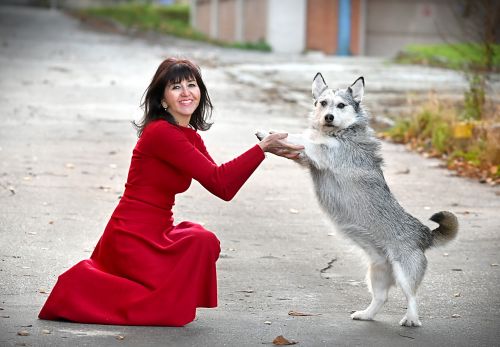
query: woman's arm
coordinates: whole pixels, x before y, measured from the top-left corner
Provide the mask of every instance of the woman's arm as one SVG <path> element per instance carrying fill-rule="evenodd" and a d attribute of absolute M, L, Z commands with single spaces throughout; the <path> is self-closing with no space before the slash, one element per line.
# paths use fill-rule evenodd
<path fill-rule="evenodd" d="M 164 121 L 159 121 L 154 124 L 149 125 L 145 130 L 141 137 L 145 150 L 149 153 L 195 179 L 212 193 L 222 199 L 227 201 L 231 200 L 262 161 L 265 157 L 263 151 L 259 145 L 254 146 L 236 158 L 221 165 L 217 165 L 212 161 L 190 142 L 182 130 Z"/>

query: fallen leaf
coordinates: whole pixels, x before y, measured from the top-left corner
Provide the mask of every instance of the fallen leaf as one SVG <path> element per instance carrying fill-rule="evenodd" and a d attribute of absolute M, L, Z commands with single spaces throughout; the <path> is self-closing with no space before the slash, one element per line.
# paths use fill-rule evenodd
<path fill-rule="evenodd" d="M 45 329 L 40 332 L 43 334 L 51 334 L 51 331 L 46 329 Z"/>
<path fill-rule="evenodd" d="M 115 338 L 118 340 L 124 340 L 125 338 L 125 337 L 121 335 L 117 335 Z"/>
<path fill-rule="evenodd" d="M 236 292 L 250 293 L 254 293 L 254 290 L 249 289 L 247 290 L 239 290 Z"/>
<path fill-rule="evenodd" d="M 492 267 L 497 267 L 500 265 L 497 263 L 493 263 L 489 265 Z"/>
<path fill-rule="evenodd" d="M 305 313 L 291 310 L 291 311 L 288 312 L 288 315 L 293 316 L 316 316 L 320 315 L 318 314 Z"/>
<path fill-rule="evenodd" d="M 457 314 L 452 314 L 451 317 L 454 318 L 461 318 L 461 315 Z"/>
<path fill-rule="evenodd" d="M 17 335 L 22 336 L 28 336 L 30 335 L 28 331 L 24 330 L 20 330 L 22 331 L 18 331 L 17 334 Z"/>
<path fill-rule="evenodd" d="M 454 292 L 454 297 L 460 297 L 461 295 L 461 293 L 459 292 L 455 293 Z"/>
<path fill-rule="evenodd" d="M 273 341 L 273 344 L 276 345 L 294 345 L 299 343 L 293 340 L 289 340 L 282 336 L 283 335 L 278 335 Z"/>
<path fill-rule="evenodd" d="M 66 168 L 73 169 L 75 168 L 75 165 L 71 163 L 67 163 L 65 166 Z"/>
<path fill-rule="evenodd" d="M 269 321 L 265 321 L 264 324 L 269 325 L 273 324 Z"/>
<path fill-rule="evenodd" d="M 300 212 L 297 210 L 292 208 L 288 211 L 293 214 L 297 214 Z"/>
<path fill-rule="evenodd" d="M 43 289 L 39 289 L 39 293 L 45 294 L 49 294 L 49 292 L 47 290 Z"/>
<path fill-rule="evenodd" d="M 453 271 L 457 272 L 464 271 L 460 268 L 454 268 L 450 270 Z"/>
<path fill-rule="evenodd" d="M 8 315 L 4 315 L 0 316 L 2 318 L 10 318 L 10 316 Z"/>
<path fill-rule="evenodd" d="M 407 169 L 401 170 L 396 172 L 395 174 L 408 174 L 410 173 L 410 169 L 409 168 L 405 168 Z"/>

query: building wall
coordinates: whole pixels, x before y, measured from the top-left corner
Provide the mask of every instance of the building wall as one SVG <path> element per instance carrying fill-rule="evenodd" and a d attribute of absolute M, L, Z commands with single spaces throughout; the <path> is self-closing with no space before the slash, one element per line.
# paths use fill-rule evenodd
<path fill-rule="evenodd" d="M 363 27 L 363 23 L 362 22 L 363 18 L 362 13 L 362 0 L 351 0 L 351 25 L 350 48 L 350 53 L 353 55 L 360 55 L 362 51 L 361 43 L 362 43 L 361 31 Z"/>
<path fill-rule="evenodd" d="M 306 0 L 268 0 L 267 35 L 267 41 L 275 52 L 298 53 L 304 51 L 306 38 Z"/>
<path fill-rule="evenodd" d="M 208 0 L 197 1 L 195 13 L 195 22 L 193 26 L 199 31 L 207 35 L 210 35 L 211 11 L 211 2 L 212 1 Z"/>
<path fill-rule="evenodd" d="M 366 54 L 378 56 L 392 56 L 405 46 L 409 44 L 427 43 L 439 43 L 464 39 L 464 34 L 456 17 L 456 12 L 460 12 L 460 2 L 453 0 L 436 0 L 430 1 L 402 0 L 366 0 Z"/>
<path fill-rule="evenodd" d="M 234 0 L 219 0 L 218 9 L 218 19 L 219 17 L 218 26 L 218 39 L 223 41 L 230 42 L 236 41 L 236 9 Z"/>
<path fill-rule="evenodd" d="M 327 54 L 333 54 L 336 52 L 338 39 L 337 35 L 338 31 L 338 0 L 308 0 L 307 5 L 307 29 L 306 48 L 309 50 L 321 51 Z"/>
<path fill-rule="evenodd" d="M 243 9 L 243 19 L 244 23 L 243 26 L 243 41 L 248 42 L 257 42 L 263 40 L 267 42 L 267 28 L 268 14 L 267 12 L 268 0 L 244 0 Z"/>

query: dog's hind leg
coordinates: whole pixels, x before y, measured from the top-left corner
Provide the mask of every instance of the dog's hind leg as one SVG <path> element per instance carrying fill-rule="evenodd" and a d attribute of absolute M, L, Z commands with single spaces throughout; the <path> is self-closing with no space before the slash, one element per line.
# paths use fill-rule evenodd
<path fill-rule="evenodd" d="M 394 283 L 394 281 L 391 267 L 388 262 L 384 261 L 385 262 L 372 263 L 370 264 L 367 275 L 367 280 L 369 289 L 372 295 L 372 300 L 369 306 L 364 311 L 355 311 L 350 317 L 355 320 L 373 320 L 375 316 L 387 300 L 388 292 L 390 288 Z"/>
<path fill-rule="evenodd" d="M 398 284 L 401 288 L 407 300 L 407 312 L 399 324 L 403 326 L 420 326 L 422 325 L 419 319 L 416 298 L 416 292 L 425 272 L 427 261 L 423 253 L 414 253 L 405 257 L 404 261 L 395 261 L 392 263 L 394 276 Z"/>

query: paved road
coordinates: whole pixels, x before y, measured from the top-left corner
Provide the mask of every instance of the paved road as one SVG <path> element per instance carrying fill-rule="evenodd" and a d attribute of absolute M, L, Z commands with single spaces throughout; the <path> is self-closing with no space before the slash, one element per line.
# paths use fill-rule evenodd
<path fill-rule="evenodd" d="M 378 59 L 347 59 L 251 53 L 229 50 L 172 39 L 142 38 L 95 32 L 57 11 L 0 6 L 0 240 L 0 346 L 262 346 L 280 335 L 298 341 L 300 346 L 390 346 L 411 345 L 434 346 L 494 346 L 500 341 L 499 250 L 500 204 L 499 189 L 455 176 L 439 167 L 439 163 L 406 151 L 404 147 L 384 143 L 385 173 L 392 191 L 409 211 L 424 221 L 436 210 L 449 209 L 458 215 L 462 226 L 457 240 L 447 247 L 428 251 L 429 269 L 418 294 L 423 328 L 404 328 L 397 325 L 406 307 L 400 290 L 392 289 L 389 301 L 375 322 L 350 321 L 349 311 L 366 307 L 370 298 L 363 281 L 365 270 L 360 252 L 336 233 L 316 203 L 307 172 L 283 158 L 269 157 L 230 204 L 216 199 L 196 183 L 176 201 L 176 220 L 188 219 L 200 222 L 218 234 L 223 250 L 218 265 L 220 306 L 216 309 L 199 309 L 196 321 L 182 328 L 87 325 L 37 320 L 37 314 L 58 275 L 78 261 L 89 256 L 121 194 L 136 137 L 129 121 L 140 117 L 139 100 L 158 63 L 167 56 L 180 54 L 199 60 L 216 106 L 213 129 L 202 135 L 215 159 L 222 163 L 255 143 L 253 132 L 258 128 L 301 130 L 307 110 L 308 77 L 320 70 L 349 84 L 359 73 L 377 81 L 372 94 L 395 87 L 392 81 L 406 81 L 407 76 L 423 81 L 434 75 L 460 91 L 464 83 L 459 75 L 441 70 L 391 66 Z M 290 310 L 316 314 L 305 318 L 287 315 Z M 296 96 L 284 99 L 287 84 Z M 398 88 L 412 88 L 407 82 L 401 83 Z M 16 335 L 24 329 L 29 336 Z"/>

